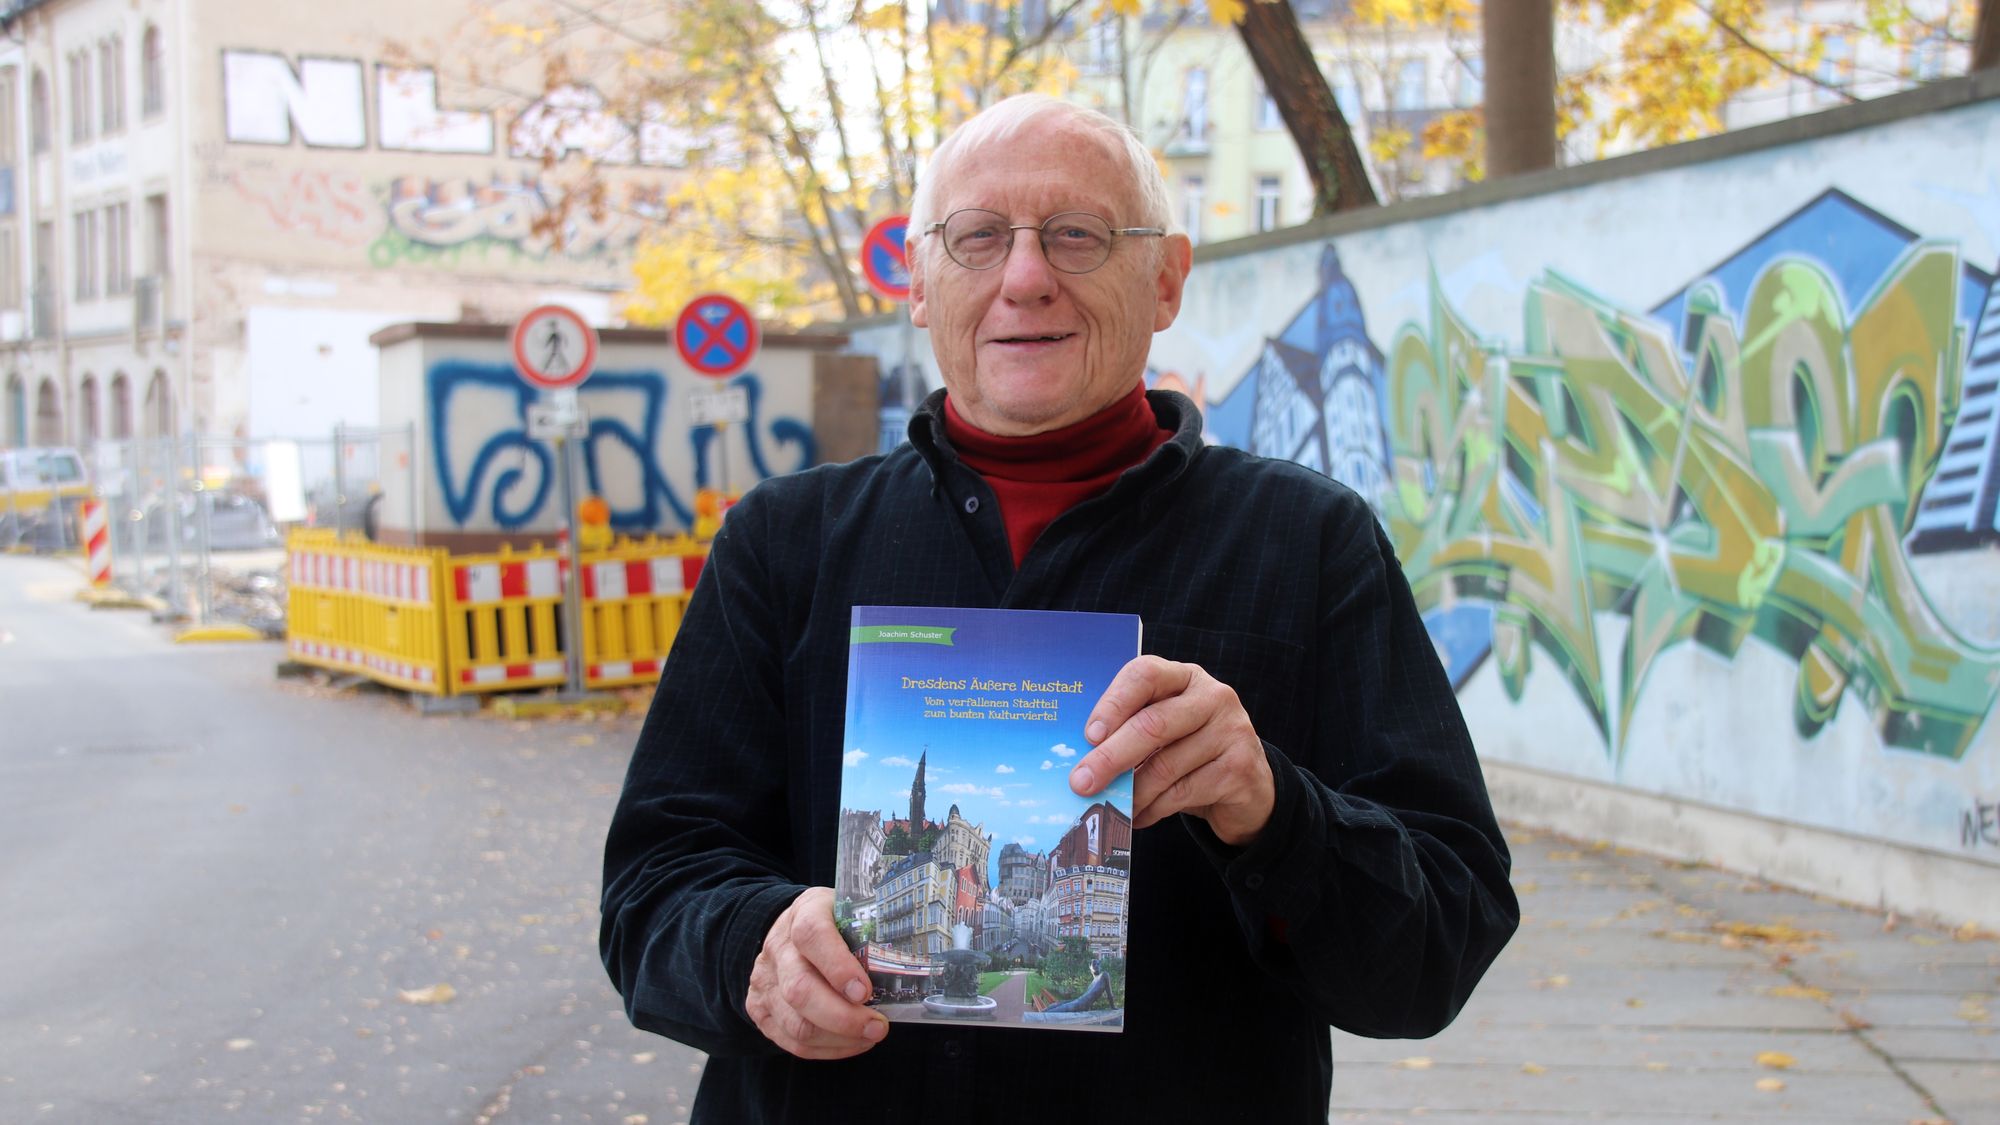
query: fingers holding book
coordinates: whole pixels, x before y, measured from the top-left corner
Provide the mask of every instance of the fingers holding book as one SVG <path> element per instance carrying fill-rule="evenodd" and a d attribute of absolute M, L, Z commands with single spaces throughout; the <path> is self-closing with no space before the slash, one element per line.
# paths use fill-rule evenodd
<path fill-rule="evenodd" d="M 1071 787 L 1081 795 L 1091 795 L 1127 769 L 1133 771 L 1133 826 L 1141 829 L 1180 811 L 1204 818 L 1223 843 L 1242 847 L 1253 841 L 1270 818 L 1275 797 L 1269 762 L 1255 729 L 1234 690 L 1198 666 L 1144 655 L 1126 664 L 1103 694 L 1086 725 L 1086 737 L 1095 747 L 1071 772 Z"/>
<path fill-rule="evenodd" d="M 840 934 L 833 917 L 833 891 L 818 886 L 801 893 L 774 922 L 753 965 L 745 1005 L 747 1014 L 766 1037 L 790 1054 L 806 1059 L 850 1058 L 869 1049 L 886 1037 L 888 1019 L 864 1003 L 869 995 L 869 980 Z"/>

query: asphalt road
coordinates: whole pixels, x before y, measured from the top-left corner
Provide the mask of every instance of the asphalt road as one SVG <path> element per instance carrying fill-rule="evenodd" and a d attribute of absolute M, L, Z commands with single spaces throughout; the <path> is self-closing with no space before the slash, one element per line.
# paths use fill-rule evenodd
<path fill-rule="evenodd" d="M 278 645 L 177 646 L 140 611 L 93 611 L 72 600 L 78 577 L 70 562 L 0 556 L 0 965 L 0 1122 L 531 1121 L 653 1123 L 685 1120 L 700 1066 L 700 1054 L 629 1027 L 595 957 L 599 848 L 638 720 L 517 722 L 477 716 L 420 718 L 396 696 L 276 678 Z"/>

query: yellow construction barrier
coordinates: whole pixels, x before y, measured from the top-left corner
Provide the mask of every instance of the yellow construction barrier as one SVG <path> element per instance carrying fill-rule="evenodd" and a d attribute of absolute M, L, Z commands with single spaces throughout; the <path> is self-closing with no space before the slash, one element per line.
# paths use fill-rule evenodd
<path fill-rule="evenodd" d="M 606 550 L 581 554 L 586 687 L 610 687 L 657 681 L 662 664 L 676 634 L 707 553 L 706 545 L 685 537 L 621 542 Z"/>
<path fill-rule="evenodd" d="M 563 685 L 567 682 L 561 628 L 563 591 L 562 574 L 567 565 L 559 552 L 538 546 L 524 553 L 505 549 L 496 554 L 451 557 L 446 585 L 449 602 L 444 629 L 452 695 Z"/>
<path fill-rule="evenodd" d="M 350 672 L 422 694 L 451 694 L 444 640 L 446 600 L 442 582 L 451 558 L 445 550 L 389 547 L 358 539 L 341 539 L 331 530 L 296 531 L 289 537 L 288 650 L 293 660 L 320 667 Z"/>
<path fill-rule="evenodd" d="M 329 531 L 306 531 L 291 536 L 290 653 L 299 662 L 362 675 L 422 694 L 453 696 L 565 685 L 567 678 L 562 603 L 567 562 L 559 551 L 542 547 L 454 557 L 443 551 L 384 547 L 358 539 L 341 540 Z M 607 549 L 581 553 L 585 685 L 592 688 L 656 682 L 706 555 L 706 544 L 684 538 L 617 541 Z"/>

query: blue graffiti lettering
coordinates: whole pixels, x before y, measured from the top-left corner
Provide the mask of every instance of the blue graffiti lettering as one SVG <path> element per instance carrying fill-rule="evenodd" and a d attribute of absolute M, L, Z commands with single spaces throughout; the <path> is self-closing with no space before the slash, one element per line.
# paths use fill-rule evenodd
<path fill-rule="evenodd" d="M 442 359 L 428 371 L 432 456 L 449 518 L 461 527 L 483 515 L 504 531 L 524 527 L 541 516 L 553 490 L 555 464 L 547 446 L 526 434 L 527 410 L 540 396 L 507 365 Z M 585 488 L 610 502 L 612 527 L 627 532 L 658 531 L 674 522 L 685 528 L 694 522 L 689 490 L 677 489 L 659 455 L 664 446 L 669 380 L 661 371 L 597 371 L 579 392 L 590 422 L 582 453 Z M 743 373 L 732 381 L 745 390 L 750 416 L 743 428 L 748 455 L 758 480 L 775 475 L 763 441 L 796 454 L 795 462 L 780 472 L 796 471 L 811 465 L 816 454 L 816 438 L 808 425 L 788 416 L 762 423 L 763 385 L 755 373 Z M 710 486 L 709 453 L 722 451 L 712 426 L 689 426 L 688 436 L 694 489 Z M 474 452 L 453 446 L 455 409 L 461 430 L 472 417 L 504 417 L 509 425 L 487 435 Z M 637 488 L 613 486 L 613 479 L 633 479 Z M 504 468 L 506 456 L 518 450 L 518 461 Z M 624 462 L 614 474 L 607 463 Z"/>

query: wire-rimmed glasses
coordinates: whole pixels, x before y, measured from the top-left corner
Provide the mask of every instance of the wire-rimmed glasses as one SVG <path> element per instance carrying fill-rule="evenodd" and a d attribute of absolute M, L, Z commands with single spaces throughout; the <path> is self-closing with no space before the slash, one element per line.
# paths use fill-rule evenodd
<path fill-rule="evenodd" d="M 1054 269 L 1071 274 L 1084 274 L 1099 268 L 1107 261 L 1115 239 L 1120 236 L 1165 236 L 1165 228 L 1153 227 L 1112 228 L 1105 219 L 1087 212 L 1057 213 L 1040 224 L 1010 224 L 1005 216 L 984 209 L 968 208 L 951 213 L 945 220 L 928 225 L 925 234 L 940 233 L 946 252 L 956 264 L 971 270 L 987 270 L 1002 264 L 1011 251 L 1016 230 L 1037 230 L 1045 258 Z"/>

